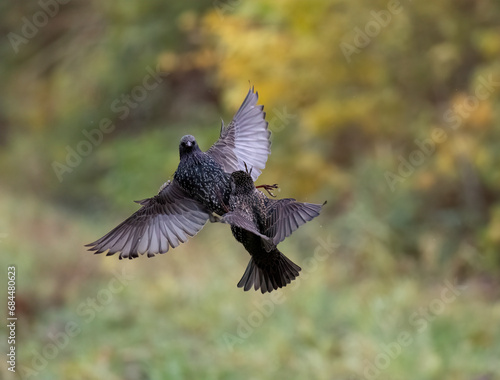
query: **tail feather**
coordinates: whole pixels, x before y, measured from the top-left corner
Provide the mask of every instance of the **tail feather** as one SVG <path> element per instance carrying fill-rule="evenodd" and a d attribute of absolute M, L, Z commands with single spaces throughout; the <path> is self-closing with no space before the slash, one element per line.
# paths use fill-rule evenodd
<path fill-rule="evenodd" d="M 262 293 L 270 292 L 277 289 L 285 286 L 298 277 L 301 268 L 276 249 L 274 251 L 267 253 L 265 258 L 260 257 L 256 259 L 252 256 L 242 277 L 237 286 L 247 291 L 254 287 L 255 290 L 260 289 Z"/>

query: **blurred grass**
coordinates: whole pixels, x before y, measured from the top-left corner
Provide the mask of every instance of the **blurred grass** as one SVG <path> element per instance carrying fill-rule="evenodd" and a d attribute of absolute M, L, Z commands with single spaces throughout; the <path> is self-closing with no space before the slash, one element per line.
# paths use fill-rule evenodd
<path fill-rule="evenodd" d="M 0 211 L 11 223 L 3 229 L 7 234 L 0 244 L 4 253 L 0 258 L 1 266 L 17 265 L 19 327 L 18 366 L 32 366 L 31 359 L 51 343 L 50 335 L 63 331 L 68 322 L 74 322 L 82 329 L 34 379 L 183 379 L 187 378 L 228 379 L 314 378 L 319 379 L 364 379 L 368 359 L 372 364 L 383 347 L 397 341 L 401 332 L 407 332 L 412 340 L 378 377 L 386 379 L 460 379 L 498 378 L 500 347 L 500 306 L 491 300 L 498 298 L 496 280 L 474 277 L 456 289 L 461 293 L 438 314 L 424 312 L 433 302 L 441 297 L 444 281 L 455 282 L 453 278 L 425 277 L 414 267 L 382 271 L 386 263 L 369 271 L 363 269 L 364 257 L 350 255 L 341 244 L 323 261 L 311 263 L 318 237 L 328 241 L 327 231 L 335 237 L 336 231 L 324 215 L 295 233 L 281 248 L 291 258 L 304 268 L 300 278 L 282 290 L 281 296 L 242 291 L 235 286 L 247 264 L 248 254 L 233 240 L 226 225 L 209 224 L 193 239 L 169 253 L 150 259 L 144 257 L 131 261 L 120 261 L 115 257 L 95 257 L 81 246 L 115 224 L 117 220 L 115 216 L 97 221 L 88 217 L 68 217 L 67 211 L 39 202 L 35 199 L 2 192 Z M 79 309 L 88 297 L 96 298 L 122 270 L 127 274 L 124 288 L 112 296 L 92 318 Z M 241 325 L 247 322 L 250 333 Z"/>

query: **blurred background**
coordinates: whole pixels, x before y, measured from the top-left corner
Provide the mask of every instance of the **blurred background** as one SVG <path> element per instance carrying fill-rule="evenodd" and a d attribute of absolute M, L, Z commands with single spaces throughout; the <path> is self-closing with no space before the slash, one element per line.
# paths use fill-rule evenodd
<path fill-rule="evenodd" d="M 111 2 L 87 1 L 25 0 L 0 3 L 0 78 L 3 95 L 0 99 L 0 263 L 4 274 L 10 264 L 17 267 L 17 371 L 14 379 L 275 379 L 500 379 L 500 148 L 500 3 L 493 0 L 392 1 L 344 0 L 254 0 Z M 279 183 L 279 196 L 317 203 L 329 200 L 321 215 L 280 244 L 280 249 L 303 269 L 298 280 L 280 291 L 264 295 L 235 287 L 250 258 L 225 225 L 210 224 L 187 243 L 161 256 L 127 261 L 86 252 L 83 245 L 97 239 L 139 208 L 131 201 L 151 197 L 178 165 L 178 143 L 183 134 L 194 134 L 204 151 L 218 138 L 220 118 L 229 123 L 251 85 L 258 90 L 272 133 L 272 156 L 257 183 Z M 4 330 L 1 342 L 2 352 L 8 351 Z M 3 362 L 0 377 L 11 376 Z"/>

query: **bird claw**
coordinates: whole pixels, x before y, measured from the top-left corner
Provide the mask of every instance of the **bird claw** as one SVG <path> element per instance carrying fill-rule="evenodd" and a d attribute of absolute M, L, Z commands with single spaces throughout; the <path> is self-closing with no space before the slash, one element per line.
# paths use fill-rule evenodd
<path fill-rule="evenodd" d="M 229 207 L 224 202 L 222 196 L 220 192 L 217 192 L 216 194 L 222 206 L 222 207 L 226 213 L 230 211 Z"/>
<path fill-rule="evenodd" d="M 271 191 L 271 190 L 278 189 L 278 184 L 268 185 L 265 184 L 263 185 L 256 186 L 256 188 L 262 188 L 268 192 L 270 196 L 275 197 L 277 197 Z"/>

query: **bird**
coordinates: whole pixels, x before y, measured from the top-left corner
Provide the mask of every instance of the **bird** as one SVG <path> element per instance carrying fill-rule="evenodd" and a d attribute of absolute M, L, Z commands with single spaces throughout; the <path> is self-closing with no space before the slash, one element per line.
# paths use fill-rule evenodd
<path fill-rule="evenodd" d="M 221 215 L 225 212 L 225 206 L 228 202 L 231 190 L 229 173 L 243 169 L 248 162 L 256 169 L 252 178 L 256 179 L 264 168 L 271 151 L 270 133 L 262 105 L 257 105 L 258 93 L 251 87 L 238 111 L 226 127 L 222 121 L 219 139 L 205 152 L 201 150 L 194 136 L 186 135 L 181 138 L 179 146 L 179 164 L 172 178 L 163 184 L 155 196 L 135 202 L 140 204 L 141 208 L 116 227 L 99 239 L 85 246 L 96 254 L 107 252 L 107 256 L 119 253 L 119 259 L 127 258 L 132 259 L 145 254 L 149 257 L 164 253 L 186 241 L 200 231 L 213 213 Z"/>
<path fill-rule="evenodd" d="M 215 217 L 211 222 L 220 222 L 230 224 L 232 233 L 236 240 L 241 243 L 251 256 L 250 260 L 244 273 L 237 286 L 247 291 L 253 286 L 255 290 L 260 289 L 263 294 L 285 286 L 299 276 L 300 267 L 285 256 L 277 247 L 279 243 L 289 236 L 300 226 L 318 216 L 324 204 L 302 203 L 292 198 L 276 199 L 269 198 L 255 187 L 252 174 L 245 171 L 240 170 L 231 173 L 231 192 L 227 211 L 224 215 Z M 264 185 L 266 190 L 277 185 Z"/>

